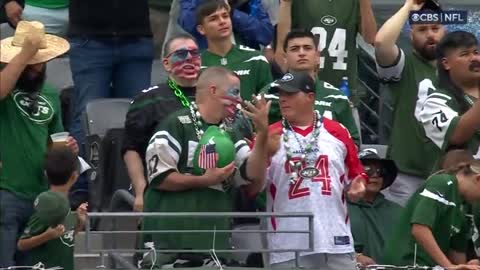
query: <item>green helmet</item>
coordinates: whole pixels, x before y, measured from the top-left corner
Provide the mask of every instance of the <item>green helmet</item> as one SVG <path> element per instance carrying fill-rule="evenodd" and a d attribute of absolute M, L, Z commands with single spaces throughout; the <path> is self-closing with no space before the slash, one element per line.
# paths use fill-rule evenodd
<path fill-rule="evenodd" d="M 195 175 L 202 175 L 207 168 L 215 168 L 213 167 L 221 168 L 231 163 L 235 158 L 235 146 L 227 132 L 223 131 L 217 126 L 210 126 L 205 132 L 198 144 L 194 152 L 193 165 Z"/>

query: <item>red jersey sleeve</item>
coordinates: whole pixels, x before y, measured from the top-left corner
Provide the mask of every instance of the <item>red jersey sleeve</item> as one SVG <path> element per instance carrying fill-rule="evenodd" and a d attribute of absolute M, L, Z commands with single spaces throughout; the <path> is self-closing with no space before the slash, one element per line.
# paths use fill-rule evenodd
<path fill-rule="evenodd" d="M 350 181 L 354 179 L 359 176 L 362 176 L 368 182 L 368 177 L 364 171 L 361 163 L 358 157 L 358 153 L 357 148 L 347 129 L 344 126 L 337 122 L 326 118 L 324 118 L 324 123 L 325 127 L 328 131 L 330 133 L 344 144 L 346 149 L 345 165 L 348 170 L 348 180 Z"/>

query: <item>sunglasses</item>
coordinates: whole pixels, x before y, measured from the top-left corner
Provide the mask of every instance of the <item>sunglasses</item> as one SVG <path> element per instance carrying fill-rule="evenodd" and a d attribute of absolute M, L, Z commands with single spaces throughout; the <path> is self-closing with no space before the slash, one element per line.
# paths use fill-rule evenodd
<path fill-rule="evenodd" d="M 382 177 L 384 176 L 384 172 L 383 168 L 380 168 L 372 166 L 365 166 L 363 167 L 366 174 L 370 177 Z"/>
<path fill-rule="evenodd" d="M 167 55 L 166 58 L 168 58 L 172 56 L 176 57 L 179 60 L 184 60 L 188 58 L 188 55 L 189 53 L 192 58 L 199 57 L 200 55 L 200 53 L 198 49 L 181 49 L 174 51 Z"/>

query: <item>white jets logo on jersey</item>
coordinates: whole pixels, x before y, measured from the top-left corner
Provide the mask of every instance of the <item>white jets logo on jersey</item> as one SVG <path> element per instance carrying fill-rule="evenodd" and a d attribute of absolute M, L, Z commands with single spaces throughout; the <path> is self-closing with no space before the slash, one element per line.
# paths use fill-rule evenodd
<path fill-rule="evenodd" d="M 18 92 L 14 93 L 13 98 L 16 105 L 19 110 L 32 121 L 36 123 L 41 124 L 47 123 L 53 118 L 54 112 L 53 106 L 50 103 L 43 95 L 39 95 L 37 101 L 37 106 L 36 111 L 30 112 L 29 108 L 33 100 L 29 97 L 27 93 L 18 91 Z"/>
<path fill-rule="evenodd" d="M 326 15 L 321 18 L 321 21 L 324 25 L 329 26 L 335 25 L 337 23 L 337 19 L 334 17 L 330 15 Z"/>
<path fill-rule="evenodd" d="M 240 70 L 234 72 L 239 76 L 250 75 L 250 69 L 246 70 Z"/>
<path fill-rule="evenodd" d="M 63 244 L 68 247 L 73 247 L 74 245 L 74 230 L 72 230 L 65 232 L 65 233 L 60 239 Z"/>

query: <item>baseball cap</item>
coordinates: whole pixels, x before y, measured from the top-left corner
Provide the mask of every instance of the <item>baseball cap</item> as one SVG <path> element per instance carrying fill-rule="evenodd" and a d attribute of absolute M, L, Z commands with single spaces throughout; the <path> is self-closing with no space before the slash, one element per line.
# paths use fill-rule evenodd
<path fill-rule="evenodd" d="M 45 225 L 50 227 L 54 227 L 60 224 L 63 224 L 70 210 L 70 205 L 68 200 L 66 196 L 58 192 L 46 191 L 37 196 L 34 202 L 34 208 L 38 217 L 40 222 Z"/>
<path fill-rule="evenodd" d="M 298 72 L 289 72 L 284 74 L 282 78 L 271 83 L 271 87 L 272 91 L 278 91 L 280 90 L 291 93 L 296 93 L 302 91 L 306 93 L 315 92 L 315 83 L 313 79 L 309 74 L 310 73 L 303 71 Z"/>
<path fill-rule="evenodd" d="M 383 185 L 382 189 L 389 187 L 394 181 L 397 175 L 398 171 L 397 167 L 394 161 L 389 159 L 384 159 L 379 156 L 377 150 L 373 148 L 366 148 L 359 152 L 359 158 L 362 162 L 371 161 L 376 161 L 380 163 L 382 168 Z"/>

